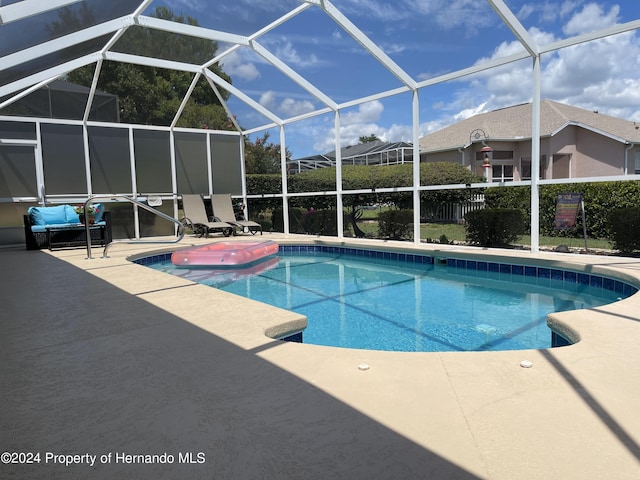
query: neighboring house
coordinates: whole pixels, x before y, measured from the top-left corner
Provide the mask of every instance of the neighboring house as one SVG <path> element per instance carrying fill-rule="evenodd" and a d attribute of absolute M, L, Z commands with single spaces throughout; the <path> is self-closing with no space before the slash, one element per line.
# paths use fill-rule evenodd
<path fill-rule="evenodd" d="M 629 121 L 544 99 L 540 107 L 540 179 L 551 179 L 640 174 L 640 122 Z M 485 173 L 490 181 L 503 182 L 531 179 L 531 154 L 532 104 L 528 103 L 479 114 L 421 138 L 420 143 L 420 162 L 457 162 L 481 175 Z"/>
<path fill-rule="evenodd" d="M 370 142 L 352 146 L 348 146 L 341 149 L 341 157 L 343 165 L 390 165 L 404 163 L 412 163 L 413 155 L 411 143 L 401 142 L 385 142 L 379 140 Z M 317 155 L 291 160 L 287 162 L 287 166 L 290 173 L 299 173 L 306 170 L 335 166 L 336 162 L 336 150 L 325 154 Z"/>

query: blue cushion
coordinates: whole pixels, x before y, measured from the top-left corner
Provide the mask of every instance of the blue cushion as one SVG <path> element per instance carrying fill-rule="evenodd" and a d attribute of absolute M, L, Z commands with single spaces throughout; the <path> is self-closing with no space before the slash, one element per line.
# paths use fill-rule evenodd
<path fill-rule="evenodd" d="M 102 204 L 94 204 L 93 206 L 97 209 L 95 218 L 95 222 L 97 223 L 102 221 L 104 214 L 105 210 L 105 206 Z"/>
<path fill-rule="evenodd" d="M 78 206 L 65 205 L 66 224 L 67 223 L 75 224 L 80 223 L 78 213 L 75 212 L 75 208 Z M 95 203 L 97 204 L 92 204 L 93 207 L 96 208 L 95 223 L 102 221 L 105 209 L 104 205 Z"/>
<path fill-rule="evenodd" d="M 66 222 L 69 223 L 76 224 L 80 223 L 78 214 L 75 211 L 75 207 L 74 207 L 70 205 L 65 205 L 65 210 Z"/>
<path fill-rule="evenodd" d="M 44 221 L 41 216 L 38 209 L 40 207 L 29 207 L 27 211 L 28 214 L 30 218 L 30 223 L 33 225 L 44 225 Z"/>
<path fill-rule="evenodd" d="M 42 233 L 46 232 L 47 228 L 48 227 L 53 230 L 57 229 L 72 228 L 79 230 L 83 230 L 86 228 L 84 225 L 80 225 L 76 222 L 76 223 L 53 224 L 45 225 L 32 225 L 31 228 L 32 232 L 37 233 Z M 106 222 L 102 221 L 101 222 L 97 222 L 91 227 L 102 226 L 106 225 Z"/>
<path fill-rule="evenodd" d="M 65 215 L 66 210 L 65 205 L 58 205 L 60 206 L 46 207 L 29 207 L 28 212 L 32 220 L 32 224 L 37 225 L 60 224 L 67 223 L 66 214 Z"/>

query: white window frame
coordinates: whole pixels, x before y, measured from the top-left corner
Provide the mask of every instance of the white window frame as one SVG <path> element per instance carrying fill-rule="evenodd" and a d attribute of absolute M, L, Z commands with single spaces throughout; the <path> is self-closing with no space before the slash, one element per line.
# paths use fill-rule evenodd
<path fill-rule="evenodd" d="M 496 161 L 494 160 L 491 165 L 491 170 L 492 176 L 491 181 L 495 183 L 504 182 L 513 182 L 514 178 L 515 166 L 513 161 Z M 512 167 L 511 176 L 505 176 L 505 167 Z M 495 175 L 494 168 L 500 167 L 501 172 L 500 176 Z"/>

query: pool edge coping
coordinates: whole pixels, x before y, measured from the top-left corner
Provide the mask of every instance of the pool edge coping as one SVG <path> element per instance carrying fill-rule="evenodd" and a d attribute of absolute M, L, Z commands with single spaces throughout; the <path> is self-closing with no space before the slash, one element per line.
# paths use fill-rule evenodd
<path fill-rule="evenodd" d="M 403 242 L 384 242 L 361 239 L 340 239 L 328 237 L 293 236 L 277 239 L 278 245 L 302 245 L 370 249 L 386 252 L 403 253 L 410 252 L 430 256 L 436 259 L 447 259 L 452 257 L 466 260 L 480 257 L 500 263 L 506 260 L 513 265 L 553 267 L 560 269 L 581 272 L 590 275 L 617 279 L 636 288 L 635 293 L 621 300 L 606 305 L 608 314 L 614 316 L 620 310 L 624 311 L 626 317 L 626 307 L 631 304 L 640 306 L 640 259 L 624 257 L 614 257 L 621 260 L 615 265 L 591 263 L 587 260 L 608 259 L 612 257 L 602 256 L 569 254 L 554 252 L 542 252 L 535 254 L 521 250 L 486 249 L 478 247 L 456 246 L 449 248 L 433 248 L 433 244 L 410 244 Z M 555 312 L 547 315 L 547 324 L 552 331 L 562 336 L 571 342 L 571 348 L 583 343 L 585 339 L 598 336 L 586 333 L 582 316 L 593 309 L 581 309 L 578 316 L 568 312 Z M 260 333 L 270 341 L 277 340 L 301 332 L 302 320 L 293 321 L 289 320 L 283 324 L 273 323 L 263 328 Z M 132 263 L 141 258 L 148 257 L 150 252 L 159 255 L 166 255 L 185 246 L 175 246 L 126 256 L 126 261 Z M 399 352 L 376 350 L 380 352 L 414 354 L 427 353 L 469 353 L 467 352 Z M 637 262 L 638 271 L 623 269 L 624 264 L 632 265 Z M 260 304 L 280 310 L 290 315 L 296 313 L 265 304 Z M 208 243 L 218 241 L 230 241 L 227 239 L 204 239 Z M 322 348 L 343 348 L 329 346 L 313 345 Z M 306 328 L 307 317 L 302 316 L 304 320 L 304 328 Z M 243 297 L 237 297 L 243 300 L 250 300 Z"/>

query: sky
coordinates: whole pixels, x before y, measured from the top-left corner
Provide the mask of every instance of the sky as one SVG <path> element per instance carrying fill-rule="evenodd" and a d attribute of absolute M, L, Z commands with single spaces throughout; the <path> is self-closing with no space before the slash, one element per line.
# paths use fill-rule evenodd
<path fill-rule="evenodd" d="M 404 72 L 417 81 L 427 80 L 490 60 L 523 51 L 522 45 L 485 0 L 332 0 L 333 5 Z M 403 83 L 363 49 L 350 34 L 315 5 L 257 38 L 259 44 L 338 104 L 399 88 Z M 542 97 L 626 119 L 640 122 L 640 31 L 636 30 L 542 55 Z M 419 129 L 422 136 L 479 113 L 531 101 L 533 93 L 531 74 L 532 59 L 528 58 L 499 68 L 419 89 Z M 640 19 L 640 0 L 504 0 L 506 5 L 540 46 L 622 23 Z M 285 119 L 323 108 L 322 102 L 288 78 L 249 48 L 241 47 L 223 58 L 223 70 L 230 75 L 235 86 L 281 118 Z M 176 13 L 195 17 L 201 26 L 242 35 L 250 35 L 303 3 L 295 0 L 237 0 L 217 3 L 214 9 L 208 0 L 174 0 L 166 4 Z M 357 144 L 359 137 L 373 134 L 385 141 L 412 141 L 412 97 L 409 92 L 343 109 L 340 120 L 341 146 Z M 286 125 L 286 144 L 294 159 L 329 152 L 335 149 L 335 126 L 333 112 Z M 249 130 L 271 122 L 232 95 L 229 104 L 241 127 Z M 270 141 L 279 143 L 279 129 L 269 129 Z M 226 51 L 231 45 L 220 43 L 218 53 Z M 164 4 L 156 0 L 151 7 Z"/>

